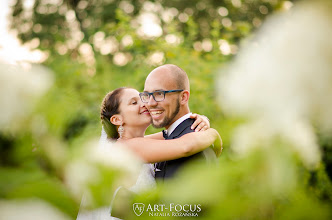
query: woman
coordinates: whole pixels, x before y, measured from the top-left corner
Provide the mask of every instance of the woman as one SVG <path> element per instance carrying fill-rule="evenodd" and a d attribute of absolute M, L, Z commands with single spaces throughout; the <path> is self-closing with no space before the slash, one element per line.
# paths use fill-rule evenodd
<path fill-rule="evenodd" d="M 204 121 L 204 117 L 194 114 L 191 116 L 196 119 L 192 127 L 201 132 L 194 132 L 185 135 L 177 139 L 165 141 L 161 132 L 152 135 L 144 136 L 146 129 L 151 123 L 151 118 L 147 109 L 140 99 L 138 90 L 122 87 L 108 93 L 104 98 L 101 107 L 101 119 L 104 133 L 101 138 L 101 142 L 111 140 L 121 144 L 118 147 L 126 147 L 134 152 L 147 163 L 142 166 L 142 168 L 136 183 L 130 190 L 134 192 L 138 192 L 155 186 L 153 166 L 149 163 L 176 159 L 192 155 L 205 149 L 215 142 L 219 140 L 219 145 L 214 148 L 215 154 L 219 155 L 221 151 L 221 139 L 217 131 L 209 127 L 209 121 Z M 111 211 L 108 207 L 93 213 L 79 213 L 78 218 L 80 220 L 87 219 L 91 220 L 98 219 L 116 219 L 109 216 Z M 114 198 L 118 191 L 122 187 L 119 187 L 114 194 Z M 104 135 L 108 139 L 102 140 Z M 116 144 L 111 146 L 116 147 Z"/>

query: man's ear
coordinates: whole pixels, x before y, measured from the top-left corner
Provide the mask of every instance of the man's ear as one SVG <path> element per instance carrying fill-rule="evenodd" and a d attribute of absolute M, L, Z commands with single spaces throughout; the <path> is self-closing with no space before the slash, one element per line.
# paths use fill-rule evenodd
<path fill-rule="evenodd" d="M 180 102 L 181 104 L 185 104 L 188 103 L 190 95 L 189 91 L 188 90 L 184 90 L 181 95 L 181 99 Z"/>
<path fill-rule="evenodd" d="M 119 126 L 123 124 L 123 120 L 121 116 L 122 115 L 117 114 L 115 115 L 114 115 L 110 118 L 110 122 L 115 125 L 118 125 Z"/>

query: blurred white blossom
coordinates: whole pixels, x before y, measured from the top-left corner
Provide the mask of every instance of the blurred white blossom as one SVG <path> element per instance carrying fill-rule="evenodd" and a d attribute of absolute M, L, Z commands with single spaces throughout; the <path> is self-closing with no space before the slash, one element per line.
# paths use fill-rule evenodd
<path fill-rule="evenodd" d="M 310 167 L 315 165 L 319 160 L 319 151 L 313 126 L 317 126 L 321 131 L 332 132 L 332 100 L 331 96 L 332 92 L 332 29 L 331 2 L 325 1 L 306 1 L 292 7 L 288 12 L 269 18 L 252 41 L 245 46 L 229 69 L 229 73 L 220 80 L 220 100 L 225 111 L 229 113 L 241 115 L 249 118 L 249 123 L 238 129 L 234 137 L 233 148 L 236 153 L 244 153 L 253 146 L 268 146 L 271 139 L 279 136 L 287 141 L 299 154 L 305 163 Z"/>
<path fill-rule="evenodd" d="M 16 220 L 20 219 L 29 220 L 69 220 L 70 218 L 56 208 L 45 202 L 41 200 L 33 199 L 27 200 L 0 200 L 0 220 Z"/>
<path fill-rule="evenodd" d="M 74 153 L 74 159 L 67 165 L 65 173 L 65 181 L 73 194 L 78 199 L 80 199 L 84 192 L 88 198 L 92 198 L 90 186 L 93 185 L 97 185 L 106 190 L 99 190 L 105 194 L 105 200 L 110 199 L 115 188 L 120 185 L 128 188 L 136 183 L 136 181 L 143 163 L 135 154 L 124 147 L 120 145 L 109 142 L 102 144 L 106 146 L 100 146 L 97 141 L 93 140 L 85 146 L 81 148 L 79 152 Z M 116 174 L 116 178 L 105 182 L 105 179 L 110 178 L 108 175 L 112 174 Z M 111 193 L 107 196 L 105 192 Z"/>
<path fill-rule="evenodd" d="M 0 107 L 1 105 L 0 114 L 0 129 L 6 129 L 13 126 L 13 122 L 27 115 L 32 109 L 35 103 L 36 99 L 40 97 L 52 84 L 52 76 L 49 70 L 39 65 L 35 65 L 24 63 L 20 65 L 16 64 L 16 65 L 5 63 L 0 60 Z"/>
<path fill-rule="evenodd" d="M 161 65 L 165 60 L 165 54 L 163 52 L 157 51 L 149 55 L 146 61 L 147 64 L 152 65 Z"/>

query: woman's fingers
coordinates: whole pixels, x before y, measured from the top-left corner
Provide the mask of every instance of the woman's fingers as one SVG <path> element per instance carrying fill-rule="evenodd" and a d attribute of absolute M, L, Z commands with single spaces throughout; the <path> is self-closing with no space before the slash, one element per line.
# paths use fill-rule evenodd
<path fill-rule="evenodd" d="M 204 131 L 208 129 L 207 125 L 205 125 L 205 122 L 200 123 L 197 127 L 196 126 L 195 132 Z"/>
<path fill-rule="evenodd" d="M 209 127 L 206 125 L 202 127 L 201 131 L 204 131 L 208 129 Z"/>
<path fill-rule="evenodd" d="M 192 123 L 191 129 L 194 129 L 200 125 L 198 124 L 201 124 L 203 120 L 202 118 L 197 118 L 196 116 L 196 119 L 193 124 Z"/>
<path fill-rule="evenodd" d="M 191 129 L 195 129 L 196 132 L 200 131 L 204 131 L 208 129 L 209 127 L 210 129 L 210 125 L 209 120 L 206 116 L 202 115 L 195 114 L 191 114 L 190 118 L 196 119 L 195 120 L 193 124 L 192 123 Z"/>
<path fill-rule="evenodd" d="M 190 118 L 194 118 L 193 119 L 197 118 L 198 114 L 194 113 L 190 115 Z"/>
<path fill-rule="evenodd" d="M 199 115 L 200 118 L 202 118 L 202 122 L 200 123 L 198 129 L 197 127 L 196 131 L 204 131 L 208 129 L 209 127 L 210 129 L 210 124 L 209 120 L 206 116 L 202 115 Z"/>

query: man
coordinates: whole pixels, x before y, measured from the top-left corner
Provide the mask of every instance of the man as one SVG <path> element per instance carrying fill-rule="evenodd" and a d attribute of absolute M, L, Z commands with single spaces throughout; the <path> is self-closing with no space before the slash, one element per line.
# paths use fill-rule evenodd
<path fill-rule="evenodd" d="M 185 71 L 176 65 L 170 64 L 166 64 L 153 70 L 146 78 L 144 92 L 140 94 L 141 99 L 146 105 L 152 118 L 152 125 L 157 128 L 165 127 L 168 130 L 164 131 L 163 130 L 165 139 L 173 139 L 178 138 L 185 134 L 196 131 L 191 127 L 194 121 L 193 119 L 189 118 L 191 113 L 189 108 L 190 86 L 188 77 Z M 205 151 L 189 157 L 186 157 L 174 160 L 157 163 L 155 168 L 155 177 L 163 180 L 164 179 L 171 177 L 184 165 L 195 159 L 206 159 L 207 156 L 215 159 L 215 155 L 211 149 L 206 149 Z"/>

